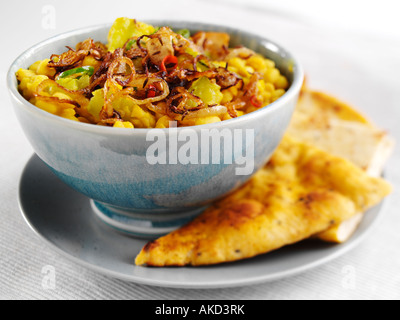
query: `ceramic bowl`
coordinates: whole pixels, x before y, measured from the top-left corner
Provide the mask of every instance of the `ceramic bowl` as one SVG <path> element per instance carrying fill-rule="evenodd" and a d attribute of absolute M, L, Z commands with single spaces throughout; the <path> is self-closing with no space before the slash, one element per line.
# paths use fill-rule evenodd
<path fill-rule="evenodd" d="M 34 62 L 47 58 L 52 54 L 64 52 L 66 46 L 74 47 L 77 43 L 90 37 L 98 41 L 106 42 L 108 31 L 111 25 L 95 26 L 62 34 L 40 43 L 22 53 L 10 67 L 7 80 L 9 91 L 17 118 L 27 138 L 38 156 L 64 183 L 87 196 L 92 203 L 93 211 L 105 222 L 113 227 L 139 237 L 152 238 L 171 231 L 191 219 L 213 201 L 227 194 L 247 181 L 255 171 L 266 163 L 280 141 L 290 121 L 303 80 L 303 70 L 293 55 L 279 45 L 263 37 L 238 30 L 209 24 L 169 21 L 147 21 L 152 24 L 160 26 L 167 25 L 177 29 L 187 28 L 192 31 L 203 30 L 228 32 L 231 36 L 231 46 L 242 44 L 275 61 L 276 65 L 289 80 L 291 86 L 283 96 L 271 104 L 256 111 L 238 118 L 217 123 L 184 128 L 156 129 L 128 129 L 105 127 L 75 122 L 45 112 L 31 104 L 18 92 L 15 74 L 19 68 L 27 68 Z M 208 147 L 205 139 L 209 134 Z"/>

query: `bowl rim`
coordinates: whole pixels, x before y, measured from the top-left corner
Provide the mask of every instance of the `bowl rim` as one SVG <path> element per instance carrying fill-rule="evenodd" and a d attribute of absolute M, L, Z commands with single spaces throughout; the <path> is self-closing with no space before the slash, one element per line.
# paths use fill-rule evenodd
<path fill-rule="evenodd" d="M 170 128 L 136 128 L 133 130 L 126 130 L 126 128 L 118 128 L 105 126 L 101 126 L 75 121 L 58 116 L 43 110 L 26 100 L 19 91 L 16 82 L 15 72 L 22 67 L 25 61 L 29 57 L 40 48 L 50 45 L 58 40 L 67 39 L 71 37 L 111 27 L 112 23 L 105 23 L 72 30 L 58 34 L 39 42 L 22 52 L 11 64 L 7 73 L 7 85 L 10 96 L 25 110 L 43 118 L 77 130 L 95 133 L 124 135 L 145 134 L 156 129 L 169 132 Z M 233 33 L 239 33 L 247 37 L 255 38 L 259 42 L 271 45 L 278 49 L 278 53 L 284 53 L 287 59 L 292 60 L 293 72 L 293 80 L 287 91 L 279 98 L 275 101 L 263 107 L 234 119 L 224 120 L 220 122 L 207 124 L 184 127 L 176 127 L 178 131 L 190 128 L 196 130 L 211 128 L 222 129 L 226 127 L 230 127 L 233 123 L 242 123 L 250 121 L 262 114 L 268 114 L 279 108 L 284 106 L 287 102 L 299 93 L 303 84 L 304 76 L 303 68 L 296 57 L 284 47 L 269 39 L 259 34 L 251 33 L 247 31 L 219 24 L 207 23 L 194 21 L 170 20 L 150 20 L 142 20 L 147 23 L 168 25 L 181 24 L 189 26 L 193 29 L 197 29 L 202 26 L 213 29 L 217 31 L 224 27 L 224 32 Z"/>

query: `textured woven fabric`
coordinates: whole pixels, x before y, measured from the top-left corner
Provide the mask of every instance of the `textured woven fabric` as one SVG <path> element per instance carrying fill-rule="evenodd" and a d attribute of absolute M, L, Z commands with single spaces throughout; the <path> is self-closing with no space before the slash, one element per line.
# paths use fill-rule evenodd
<path fill-rule="evenodd" d="M 400 70 L 400 40 L 393 37 L 383 37 L 319 26 L 305 21 L 291 13 L 286 16 L 275 9 L 269 12 L 268 7 L 257 9 L 257 1 L 247 9 L 236 1 L 230 6 L 228 1 L 177 1 L 173 7 L 170 2 L 161 2 L 149 12 L 135 3 L 126 0 L 128 11 L 123 6 L 100 11 L 92 17 L 87 14 L 90 3 L 79 1 L 79 12 L 75 13 L 75 4 L 66 8 L 60 4 L 48 5 L 49 1 L 27 2 L 23 5 L 11 4 L 2 11 L 1 28 L 3 33 L 13 29 L 12 34 L 4 35 L 6 52 L 2 53 L 0 97 L 2 113 L 0 148 L 0 299 L 7 299 L 244 299 L 400 299 L 400 236 L 398 231 L 400 224 L 400 152 L 396 149 L 387 166 L 385 177 L 394 185 L 394 192 L 388 199 L 380 222 L 359 245 L 347 253 L 326 264 L 301 274 L 277 281 L 231 289 L 176 289 L 145 286 L 114 279 L 85 268 L 65 258 L 51 248 L 31 230 L 20 214 L 17 198 L 19 178 L 26 163 L 33 152 L 13 114 L 5 83 L 5 75 L 12 60 L 27 47 L 49 36 L 80 27 L 112 21 L 116 16 L 139 13 L 134 17 L 141 19 L 173 17 L 188 20 L 184 13 L 189 11 L 193 20 L 225 24 L 262 34 L 289 48 L 303 63 L 310 87 L 326 91 L 356 106 L 381 127 L 389 131 L 396 139 L 400 141 L 400 129 L 398 124 L 400 96 L 398 74 Z M 50 283 L 46 276 L 49 270 L 55 273 Z M 20 10 L 22 19 L 14 19 Z M 184 8 L 178 11 L 174 9 L 178 5 Z M 49 16 L 53 9 L 56 16 Z M 197 10 L 188 9 L 196 5 Z M 74 20 L 70 20 L 73 11 Z M 28 28 L 30 37 L 26 37 Z"/>

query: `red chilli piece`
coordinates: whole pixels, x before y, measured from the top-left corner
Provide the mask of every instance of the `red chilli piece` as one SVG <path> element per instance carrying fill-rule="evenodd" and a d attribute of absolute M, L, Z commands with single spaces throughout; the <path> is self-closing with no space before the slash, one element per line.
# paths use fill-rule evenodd
<path fill-rule="evenodd" d="M 166 72 L 168 68 L 169 69 L 174 69 L 177 67 L 178 63 L 178 59 L 176 56 L 172 55 L 167 55 L 162 61 L 160 66 L 161 70 Z"/>
<path fill-rule="evenodd" d="M 151 85 L 149 85 L 146 91 L 146 98 L 151 98 L 156 96 L 156 92 L 157 90 L 155 86 Z"/>
<path fill-rule="evenodd" d="M 250 99 L 251 104 L 257 108 L 263 107 L 262 106 L 262 102 L 258 99 L 256 95 L 253 95 Z"/>

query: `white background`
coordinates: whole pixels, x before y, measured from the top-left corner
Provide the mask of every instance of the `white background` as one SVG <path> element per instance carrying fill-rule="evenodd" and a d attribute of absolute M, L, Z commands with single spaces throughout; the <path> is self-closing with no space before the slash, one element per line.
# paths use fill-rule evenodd
<path fill-rule="evenodd" d="M 355 249 L 330 263 L 306 273 L 280 281 L 235 289 L 199 290 L 184 290 L 148 287 L 108 278 L 74 264 L 51 250 L 27 227 L 18 210 L 17 196 L 18 180 L 25 164 L 33 152 L 25 138 L 13 114 L 4 78 L 10 64 L 21 52 L 37 42 L 62 32 L 87 26 L 109 22 L 120 16 L 128 16 L 139 20 L 154 19 L 180 19 L 229 25 L 261 34 L 285 46 L 299 58 L 304 67 L 311 87 L 333 94 L 357 107 L 379 126 L 389 131 L 396 139 L 400 139 L 399 121 L 400 117 L 400 37 L 399 2 L 394 0 L 366 1 L 345 0 L 304 1 L 220 0 L 132 1 L 76 1 L 37 1 L 10 2 L 3 4 L 0 12 L 1 48 L 0 76 L 2 80 L 0 88 L 1 109 L 0 208 L 0 298 L 45 299 L 149 299 L 327 299 L 400 299 L 400 293 L 400 228 L 399 197 L 400 177 L 398 148 L 389 161 L 386 172 L 387 178 L 395 187 L 393 195 L 389 198 L 383 221 L 366 240 Z M 46 289 L 42 286 L 42 268 L 47 265 L 54 266 L 56 273 L 55 289 Z M 55 10 L 54 25 L 46 19 L 49 6 Z M 345 285 L 349 269 L 354 277 L 352 286 Z"/>

